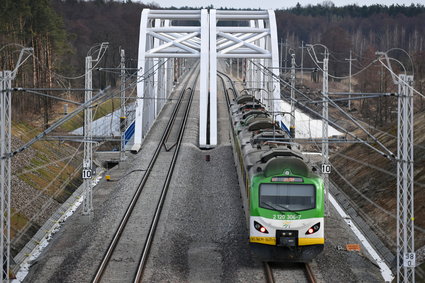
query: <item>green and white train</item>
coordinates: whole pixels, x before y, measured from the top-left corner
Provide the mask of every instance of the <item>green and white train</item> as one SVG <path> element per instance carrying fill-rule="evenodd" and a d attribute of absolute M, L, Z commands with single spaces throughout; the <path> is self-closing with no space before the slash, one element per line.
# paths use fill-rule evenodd
<path fill-rule="evenodd" d="M 277 261 L 308 262 L 322 252 L 324 245 L 324 191 L 323 182 L 313 166 L 309 164 L 299 149 L 298 145 L 289 142 L 289 134 L 280 128 L 262 104 L 251 95 L 243 95 L 236 98 L 231 104 L 230 108 L 232 120 L 233 132 L 232 138 L 234 153 L 249 232 L 250 245 L 256 257 L 264 261 Z"/>

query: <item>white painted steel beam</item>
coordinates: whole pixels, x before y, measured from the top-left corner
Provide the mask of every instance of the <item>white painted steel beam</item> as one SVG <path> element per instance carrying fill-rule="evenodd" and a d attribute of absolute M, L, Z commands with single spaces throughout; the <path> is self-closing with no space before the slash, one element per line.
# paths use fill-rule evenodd
<path fill-rule="evenodd" d="M 270 33 L 269 46 L 272 57 L 269 65 L 268 65 L 271 69 L 275 77 L 280 77 L 279 70 L 279 60 L 278 45 L 277 28 L 275 14 L 273 10 L 268 10 L 269 19 L 268 24 L 268 28 L 270 28 Z M 274 111 L 279 112 L 283 110 L 283 102 L 279 99 L 281 99 L 280 94 L 281 93 L 280 88 L 280 83 L 276 80 L 270 79 L 271 81 L 273 97 L 274 100 L 280 102 L 274 104 Z M 279 123 L 282 119 L 282 115 L 277 115 L 276 119 Z"/>
<path fill-rule="evenodd" d="M 148 32 L 147 34 L 155 38 L 160 39 L 170 44 L 170 46 L 173 45 L 179 48 L 183 51 L 183 50 L 193 54 L 197 54 L 200 53 L 196 50 L 192 48 L 188 47 L 183 44 L 179 43 L 182 41 L 186 39 L 188 37 L 187 36 L 174 40 L 160 34 L 152 32 Z M 147 53 L 150 54 L 157 52 L 156 51 L 159 47 L 158 48 L 154 48 L 148 51 Z M 195 36 L 196 35 L 191 34 L 188 38 Z M 160 49 L 164 49 L 162 47 L 162 45 Z M 165 48 L 169 46 L 164 47 Z"/>
<path fill-rule="evenodd" d="M 201 41 L 199 37 L 200 35 L 200 29 L 197 36 L 189 38 L 183 42 L 182 43 L 189 47 L 193 48 L 199 51 L 201 48 Z M 169 36 L 171 38 L 178 38 L 183 36 L 187 34 L 186 32 L 185 34 L 179 33 L 181 34 L 175 33 L 167 33 L 169 34 L 165 34 L 165 36 Z"/>
<path fill-rule="evenodd" d="M 262 53 L 266 54 L 270 53 L 269 51 L 264 49 L 261 45 L 253 44 L 251 43 L 261 38 L 270 35 L 267 33 L 261 33 L 260 35 L 256 34 L 251 34 L 251 33 L 240 36 L 234 36 L 234 35 L 222 32 L 217 33 L 223 38 L 227 40 L 223 42 L 218 46 L 218 50 L 222 51 L 222 53 L 228 53 L 231 51 L 245 49 L 250 50 L 254 53 Z"/>
<path fill-rule="evenodd" d="M 210 80 L 209 97 L 210 115 L 209 128 L 210 132 L 209 139 L 209 143 L 208 147 L 215 147 L 217 144 L 217 47 L 216 43 L 217 37 L 217 17 L 216 19 L 217 13 L 216 9 L 211 9 L 210 12 L 210 31 L 209 29 L 210 35 Z"/>
<path fill-rule="evenodd" d="M 268 36 L 268 33 L 261 33 L 246 40 L 242 40 L 229 34 L 219 32 L 218 35 L 228 39 L 235 42 L 237 44 L 233 44 L 233 46 L 231 46 L 221 51 L 221 54 L 224 54 L 244 46 L 258 52 L 258 53 L 263 54 L 269 54 L 269 51 L 266 50 L 252 43 L 253 42 L 264 37 Z"/>
<path fill-rule="evenodd" d="M 256 54 L 250 53 L 244 52 L 246 53 L 241 53 L 237 52 L 239 53 L 218 54 L 217 53 L 217 58 L 236 58 L 249 59 L 253 58 L 260 59 L 270 59 L 272 58 L 272 54 Z"/>
<path fill-rule="evenodd" d="M 217 47 L 217 50 L 220 50 L 225 49 L 225 48 L 234 44 L 234 41 L 230 41 L 226 38 L 220 38 L 222 39 L 218 39 L 216 43 Z M 250 33 L 243 34 L 239 33 L 233 33 L 233 36 L 238 38 L 242 40 L 244 40 L 252 36 L 254 36 L 254 34 Z M 219 30 L 218 32 L 220 32 Z"/>
<path fill-rule="evenodd" d="M 143 76 L 144 72 L 146 72 L 145 68 L 146 54 L 146 42 L 148 22 L 148 18 L 150 9 L 143 9 L 141 16 L 139 39 L 138 62 L 138 68 L 137 79 L 138 77 L 137 86 L 137 97 L 139 98 L 136 102 L 135 128 L 134 139 L 134 143 L 131 150 L 137 152 L 140 150 L 142 142 L 142 133 L 143 117 L 144 99 L 140 99 L 144 96 L 144 85 Z"/>
<path fill-rule="evenodd" d="M 149 51 L 150 54 L 156 53 L 174 45 L 175 46 L 195 54 L 200 53 L 196 50 L 190 47 L 185 45 L 186 44 L 182 42 L 192 38 L 200 34 L 198 33 L 200 32 L 194 32 L 181 37 L 180 38 L 172 39 L 169 38 L 160 34 L 152 32 L 148 32 L 149 35 L 151 35 L 157 39 L 160 39 L 168 43 L 166 43 L 159 45 L 159 44 Z M 191 46 L 195 47 L 197 46 L 195 46 L 191 44 Z"/>
<path fill-rule="evenodd" d="M 208 93 L 209 83 L 208 85 L 209 77 L 209 50 L 210 46 L 209 41 L 209 23 L 208 14 L 207 10 L 202 10 L 201 15 L 201 47 L 200 70 L 200 93 L 199 102 L 200 106 L 199 111 L 199 147 L 207 147 L 207 125 L 208 119 L 207 115 L 208 111 Z"/>
<path fill-rule="evenodd" d="M 170 73 L 171 60 L 172 59 L 168 58 L 163 60 L 164 64 L 163 79 L 162 78 L 163 84 L 163 93 L 162 98 L 164 98 L 165 99 L 161 101 L 161 105 L 160 108 L 162 108 L 165 104 L 166 103 L 165 98 L 167 98 L 171 93 L 172 89 L 172 85 L 173 85 Z M 164 29 L 170 27 L 170 20 L 164 20 L 163 27 Z"/>
<path fill-rule="evenodd" d="M 157 15 L 150 15 L 149 19 L 158 19 L 179 20 L 199 20 L 199 15 L 179 15 L 175 14 L 165 15 L 155 14 Z"/>
<path fill-rule="evenodd" d="M 143 113 L 142 135 L 145 136 L 149 130 L 155 118 L 154 112 L 154 107 L 155 103 L 154 98 L 155 86 L 154 81 L 154 77 L 157 72 L 157 68 L 154 65 L 154 58 L 152 59 L 147 59 L 145 63 L 145 78 L 143 79 L 144 87 L 144 97 L 146 97 L 145 105 Z M 151 50 L 154 46 L 155 37 L 148 37 L 146 44 L 147 50 Z M 152 25 L 155 21 L 153 20 L 149 22 Z"/>
<path fill-rule="evenodd" d="M 267 15 L 267 10 L 220 10 L 218 15 L 217 16 L 218 19 L 221 19 L 221 16 L 224 15 Z"/>
<path fill-rule="evenodd" d="M 259 33 L 263 33 L 265 32 L 270 33 L 270 29 L 266 28 L 245 27 L 224 27 L 220 26 L 216 28 L 218 32 L 235 33 L 244 34 Z"/>
<path fill-rule="evenodd" d="M 271 58 L 271 54 L 270 52 L 262 53 L 257 52 L 253 49 L 251 48 L 247 48 L 244 47 L 240 48 L 236 49 L 238 50 L 233 50 L 229 51 L 224 54 L 220 53 L 218 55 L 236 54 L 242 54 L 240 55 L 246 54 L 247 57 L 243 57 L 246 58 L 250 58 L 249 54 L 256 56 L 256 55 L 267 58 Z"/>
<path fill-rule="evenodd" d="M 154 118 L 155 120 L 158 112 L 159 105 L 158 104 L 158 99 L 161 86 L 159 82 L 159 75 L 162 71 L 162 66 L 159 66 L 159 58 L 157 58 L 153 60 L 153 66 L 158 65 L 158 71 L 154 73 L 153 81 L 154 81 L 153 93 L 154 99 Z M 150 51 L 150 53 L 153 53 L 152 49 L 153 50 L 158 50 L 162 44 L 161 44 L 163 40 L 158 37 L 154 37 L 153 47 Z M 154 24 L 155 22 L 155 27 L 160 27 L 163 21 L 163 20 L 159 19 L 155 19 Z M 161 43 L 160 42 L 161 39 Z"/>
<path fill-rule="evenodd" d="M 171 53 L 165 53 L 147 54 L 146 53 L 145 58 L 198 58 L 201 56 L 198 54 L 194 54 L 182 53 L 175 52 Z"/>
<path fill-rule="evenodd" d="M 249 88 L 253 88 L 255 87 L 253 83 L 254 83 L 254 67 L 255 69 L 253 62 L 256 62 L 256 60 L 249 60 L 247 63 L 247 73 L 245 81 L 247 84 L 246 86 Z M 257 28 L 257 24 L 256 26 L 257 21 L 255 20 L 250 20 L 249 23 L 250 27 L 253 28 Z M 253 57 L 252 59 L 254 59 Z"/>
<path fill-rule="evenodd" d="M 157 27 L 147 28 L 147 32 L 162 33 L 187 33 L 200 32 L 201 28 L 202 27 L 197 27 L 177 26 L 163 26 L 165 27 L 160 26 L 162 27 Z"/>
<path fill-rule="evenodd" d="M 188 14 L 199 15 L 201 14 L 201 10 L 151 10 L 151 15 L 155 15 L 174 14 L 180 15 L 181 14 Z M 198 18 L 199 20 L 199 17 Z"/>
<path fill-rule="evenodd" d="M 257 70 L 257 80 L 256 78 L 257 84 L 257 88 L 261 88 L 266 87 L 262 84 L 264 84 L 266 79 L 265 74 L 265 73 L 260 70 Z M 265 49 L 267 49 L 267 44 L 266 37 L 261 37 L 258 42 L 259 46 L 264 50 Z M 258 21 L 258 29 L 264 29 L 265 24 L 264 21 Z M 266 63 L 264 59 L 259 59 L 261 65 L 266 65 Z M 269 52 L 268 52 L 269 54 L 271 53 Z M 260 92 L 259 95 L 261 95 Z"/>
<path fill-rule="evenodd" d="M 255 19 L 260 20 L 268 20 L 268 16 L 267 14 L 261 15 L 262 14 L 258 15 L 250 14 L 252 15 L 247 14 L 233 15 L 228 15 L 222 14 L 216 19 L 219 20 L 251 20 Z"/>

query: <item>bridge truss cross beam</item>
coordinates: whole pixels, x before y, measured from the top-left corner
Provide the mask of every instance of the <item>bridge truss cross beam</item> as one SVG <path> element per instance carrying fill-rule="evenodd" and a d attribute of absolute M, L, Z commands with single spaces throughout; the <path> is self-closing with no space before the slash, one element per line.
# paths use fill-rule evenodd
<path fill-rule="evenodd" d="M 217 59 L 231 59 L 244 60 L 249 66 L 246 77 L 246 87 L 255 87 L 265 89 L 267 93 L 267 97 L 264 102 L 271 112 L 275 112 L 278 122 L 282 119 L 282 112 L 280 103 L 274 102 L 280 100 L 280 86 L 278 82 L 254 68 L 256 62 L 273 70 L 274 75 L 279 76 L 279 70 L 277 32 L 275 16 L 273 11 L 224 11 L 212 9 L 194 10 L 156 10 L 144 9 L 141 18 L 139 42 L 137 96 L 134 144 L 131 151 L 138 151 L 141 146 L 142 140 L 149 130 L 162 106 L 159 98 L 164 97 L 171 92 L 170 82 L 173 78 L 167 70 L 174 69 L 174 83 L 181 74 L 188 58 L 200 59 L 199 136 L 199 146 L 204 149 L 217 146 Z"/>

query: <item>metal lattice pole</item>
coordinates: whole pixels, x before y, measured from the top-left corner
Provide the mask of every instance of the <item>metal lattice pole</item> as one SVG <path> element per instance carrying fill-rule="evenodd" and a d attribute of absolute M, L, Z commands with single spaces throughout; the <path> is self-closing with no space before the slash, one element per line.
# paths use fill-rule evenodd
<path fill-rule="evenodd" d="M 358 59 L 352 59 L 352 52 L 350 49 L 350 58 L 344 60 L 349 61 L 349 92 L 352 93 L 352 61 L 356 61 Z M 349 96 L 348 105 L 348 109 L 351 110 L 351 93 Z"/>
<path fill-rule="evenodd" d="M 291 67 L 291 107 L 290 126 L 290 133 L 292 138 L 295 138 L 295 81 L 296 77 L 295 72 L 295 54 L 292 54 Z"/>
<path fill-rule="evenodd" d="M 0 263 L 2 267 L 2 275 L 0 279 L 0 282 L 9 282 L 10 258 L 10 212 L 11 176 L 11 158 L 1 158 L 0 168 L 1 204 L 1 237 L 0 241 L 2 255 Z M 11 87 L 12 71 L 2 71 L 0 74 L 0 155 L 2 157 L 11 152 L 11 93 L 10 91 Z"/>
<path fill-rule="evenodd" d="M 91 214 L 93 210 L 92 199 L 92 111 L 91 107 L 87 107 L 84 111 L 84 150 L 83 171 L 82 173 L 84 189 L 83 214 L 87 215 Z M 87 56 L 85 60 L 85 102 L 91 101 L 92 97 L 92 56 Z"/>
<path fill-rule="evenodd" d="M 329 156 L 328 130 L 329 125 L 328 124 L 328 60 L 329 54 L 326 49 L 323 61 L 323 108 L 322 133 L 322 171 L 324 183 L 325 193 L 326 194 L 325 199 L 325 206 L 326 214 L 330 213 L 329 212 L 329 206 L 328 208 L 329 200 L 329 172 L 330 174 Z"/>
<path fill-rule="evenodd" d="M 288 46 L 288 40 L 286 36 L 285 43 L 285 67 L 284 72 L 286 72 L 287 68 L 287 62 Z"/>
<path fill-rule="evenodd" d="M 124 161 L 126 157 L 125 154 L 125 141 L 126 119 L 127 119 L 126 114 L 125 99 L 126 101 L 125 92 L 126 87 L 125 86 L 126 82 L 125 73 L 125 52 L 122 48 L 120 52 L 121 60 L 121 65 L 120 63 L 121 72 L 120 77 L 121 75 L 120 97 L 120 124 L 121 144 L 120 161 Z"/>
<path fill-rule="evenodd" d="M 413 164 L 413 91 L 411 87 L 413 83 L 413 76 L 400 75 L 399 87 L 398 110 L 398 143 L 397 166 L 397 264 L 397 282 L 415 282 L 415 274 L 416 256 L 414 246 L 414 190 L 413 181 L 414 177 Z"/>
<path fill-rule="evenodd" d="M 279 49 L 280 49 L 279 56 L 280 54 L 279 59 L 279 65 L 282 69 L 283 65 L 283 44 L 282 40 L 284 39 L 280 38 Z M 284 72 L 287 70 L 282 71 Z"/>
<path fill-rule="evenodd" d="M 88 105 L 84 112 L 84 150 L 83 169 L 82 174 L 84 189 L 83 215 L 91 215 L 93 211 L 92 196 L 92 190 L 93 186 L 92 182 L 93 168 L 93 136 L 92 121 L 93 123 L 92 110 L 91 105 Z M 87 56 L 85 59 L 85 103 L 86 103 L 92 100 L 92 66 L 93 62 L 99 62 L 108 48 L 108 42 L 102 42 L 97 55 L 97 59 L 92 59 L 92 56 Z"/>
<path fill-rule="evenodd" d="M 304 45 L 304 41 L 302 41 L 301 52 L 301 82 L 299 83 L 303 84 L 303 73 L 304 59 L 303 61 L 304 53 L 304 48 L 307 48 Z"/>

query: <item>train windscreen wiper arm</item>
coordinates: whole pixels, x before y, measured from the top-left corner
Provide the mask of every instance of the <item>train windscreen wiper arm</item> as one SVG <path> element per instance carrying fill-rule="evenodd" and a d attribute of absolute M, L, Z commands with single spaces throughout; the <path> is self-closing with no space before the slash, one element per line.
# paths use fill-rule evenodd
<path fill-rule="evenodd" d="M 268 202 L 260 202 L 260 205 L 266 206 L 268 208 L 272 210 L 274 210 L 280 212 L 282 215 L 283 213 L 284 212 L 275 207 L 271 204 Z"/>
<path fill-rule="evenodd" d="M 298 215 L 300 214 L 296 211 L 290 209 L 284 206 L 277 204 L 276 205 L 277 207 L 283 209 L 283 211 L 291 212 L 296 214 Z"/>

